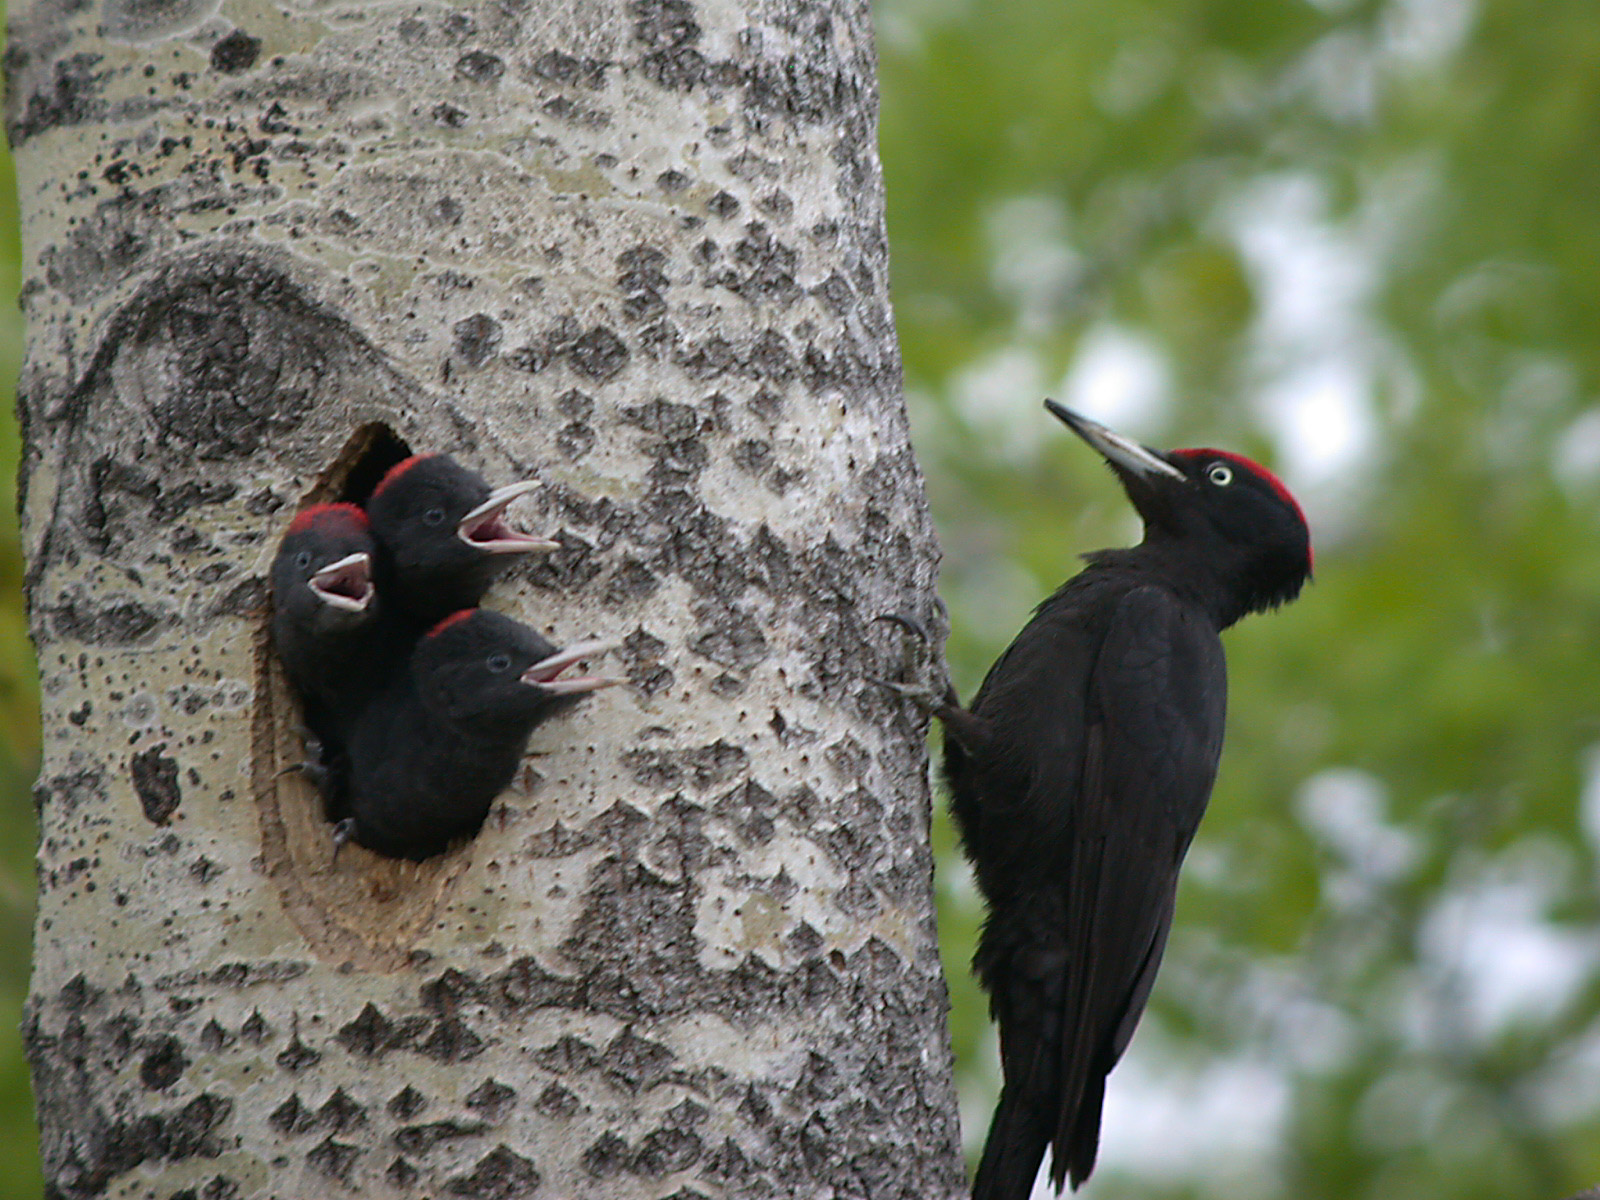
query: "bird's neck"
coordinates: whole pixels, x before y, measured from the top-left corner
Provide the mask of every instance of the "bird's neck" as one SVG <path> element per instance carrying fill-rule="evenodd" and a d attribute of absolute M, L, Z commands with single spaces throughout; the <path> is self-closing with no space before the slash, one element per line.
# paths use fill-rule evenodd
<path fill-rule="evenodd" d="M 1206 615 L 1220 633 L 1256 608 L 1238 564 L 1212 558 L 1201 558 L 1185 552 L 1182 544 L 1161 540 L 1148 540 L 1135 547 L 1097 551 L 1084 555 L 1092 570 L 1103 570 L 1157 584 Z"/>

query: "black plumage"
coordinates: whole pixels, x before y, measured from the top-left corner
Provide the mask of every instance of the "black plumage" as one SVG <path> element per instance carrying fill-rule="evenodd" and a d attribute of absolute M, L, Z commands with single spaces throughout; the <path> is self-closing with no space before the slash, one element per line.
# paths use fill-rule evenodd
<path fill-rule="evenodd" d="M 335 808 L 336 779 L 350 720 L 382 682 L 384 655 L 380 602 L 373 581 L 375 546 L 366 515 L 353 504 L 323 504 L 306 508 L 295 517 L 278 548 L 270 572 L 273 611 L 271 635 L 288 679 L 300 699 L 304 722 L 314 742 L 311 772 Z"/>
<path fill-rule="evenodd" d="M 1026 1200 L 1046 1148 L 1052 1149 L 1052 1182 L 1082 1184 L 1094 1166 L 1107 1076 L 1121 1056 L 1146 1005 L 1170 928 L 1179 868 L 1210 796 L 1223 742 L 1227 682 L 1220 632 L 1245 615 L 1291 600 L 1311 575 L 1309 528 L 1292 496 L 1268 471 L 1238 456 L 1213 449 L 1154 452 L 1051 402 L 1050 410 L 1105 456 L 1146 524 L 1141 545 L 1087 555 L 1088 566 L 1047 599 L 993 667 L 965 710 L 950 696 L 930 706 L 945 726 L 944 765 L 956 820 L 989 912 L 974 962 L 1000 1030 L 1004 1083 L 973 1189 L 974 1200 Z"/>
<path fill-rule="evenodd" d="M 396 618 L 410 622 L 419 633 L 449 614 L 479 604 L 494 578 L 516 555 L 558 548 L 558 542 L 529 535 L 513 528 L 503 514 L 513 500 L 538 486 L 531 480 L 492 489 L 481 476 L 440 453 L 408 457 L 388 471 L 365 504 L 379 548 L 377 586 Z"/>
<path fill-rule="evenodd" d="M 350 815 L 340 835 L 387 856 L 420 860 L 444 851 L 454 841 L 477 833 L 495 797 L 511 782 L 532 730 L 591 691 L 622 681 L 602 677 L 559 678 L 562 671 L 580 659 L 610 649 L 610 643 L 588 642 L 559 650 L 528 627 L 489 610 L 467 609 L 447 617 L 418 641 L 404 669 L 362 713 L 350 737 Z"/>

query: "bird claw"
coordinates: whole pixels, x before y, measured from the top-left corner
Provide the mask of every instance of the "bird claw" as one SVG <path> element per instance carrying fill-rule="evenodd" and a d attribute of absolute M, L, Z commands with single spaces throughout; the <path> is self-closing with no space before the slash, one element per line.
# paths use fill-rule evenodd
<path fill-rule="evenodd" d="M 931 716 L 942 716 L 957 705 L 956 694 L 943 664 L 936 655 L 927 632 L 920 622 L 903 613 L 884 613 L 874 618 L 872 623 L 885 622 L 898 626 L 910 636 L 904 640 L 901 667 L 903 676 L 910 676 L 913 682 L 902 682 L 867 676 L 866 682 L 884 688 Z"/>
<path fill-rule="evenodd" d="M 339 821 L 334 825 L 332 834 L 333 852 L 330 861 L 330 868 L 336 865 L 340 852 L 345 844 L 353 839 L 355 831 L 355 819 L 351 817 Z"/>

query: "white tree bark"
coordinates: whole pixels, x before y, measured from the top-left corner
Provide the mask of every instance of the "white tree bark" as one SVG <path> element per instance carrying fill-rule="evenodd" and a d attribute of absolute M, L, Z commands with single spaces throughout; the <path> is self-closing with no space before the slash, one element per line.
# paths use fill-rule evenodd
<path fill-rule="evenodd" d="M 868 10 L 856 0 L 410 0 L 20 0 L 12 8 L 7 120 L 21 175 L 29 344 L 21 391 L 30 600 L 45 692 L 36 963 L 27 1025 L 50 1196 L 940 1197 L 962 1189 L 941 977 L 934 941 L 922 731 L 862 679 L 884 671 L 868 621 L 887 610 L 936 616 L 933 538 L 907 436 L 889 308 Z M 536 473 L 544 522 L 565 548 L 497 586 L 491 602 L 562 640 L 618 633 L 630 684 L 539 730 L 527 768 L 473 843 L 419 866 L 348 850 L 331 866 L 327 830 L 304 783 L 278 771 L 297 756 L 293 713 L 265 644 L 264 571 L 285 523 L 304 501 L 367 487 L 399 439 L 415 450 L 448 450 L 499 482 Z"/>

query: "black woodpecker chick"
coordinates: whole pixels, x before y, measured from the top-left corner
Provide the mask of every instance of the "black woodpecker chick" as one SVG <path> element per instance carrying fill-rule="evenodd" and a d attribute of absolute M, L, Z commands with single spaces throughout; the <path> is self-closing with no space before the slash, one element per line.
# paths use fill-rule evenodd
<path fill-rule="evenodd" d="M 517 498 L 538 486 L 535 481 L 523 481 L 492 490 L 483 478 L 442 453 L 408 457 L 389 470 L 365 504 L 380 549 L 378 581 L 384 600 L 421 632 L 453 612 L 477 605 L 500 570 L 516 555 L 558 548 L 559 543 L 517 531 L 505 519 L 505 510 Z"/>
<path fill-rule="evenodd" d="M 624 681 L 600 677 L 558 678 L 563 670 L 577 661 L 613 647 L 611 642 L 583 642 L 559 650 L 532 630 L 506 616 L 484 609 L 467 609 L 446 617 L 417 642 L 405 670 L 367 708 L 350 737 L 350 816 L 338 835 L 389 857 L 421 860 L 445 851 L 454 840 L 477 834 L 496 796 L 511 782 L 531 732 L 543 721 L 570 707 L 589 692 Z"/>
<path fill-rule="evenodd" d="M 1210 796 L 1223 742 L 1226 698 L 1225 660 L 1219 633 L 1242 617 L 1293 600 L 1312 573 L 1308 524 L 1293 497 L 1270 472 L 1240 456 L 1208 448 L 1156 452 L 1047 400 L 1049 410 L 1104 456 L 1145 523 L 1141 545 L 1086 555 L 1088 566 L 1048 598 L 992 668 L 966 710 L 950 699 L 931 706 L 945 726 L 944 765 L 954 814 L 989 912 L 974 963 L 999 1027 L 1004 1084 L 972 1191 L 975 1200 L 1026 1200 L 1047 1146 L 1055 1188 L 1083 1183 L 1095 1164 L 1106 1078 L 1127 1046 L 1150 994 L 1171 923 L 1179 868 Z"/>
<path fill-rule="evenodd" d="M 292 520 L 271 566 L 273 640 L 287 676 L 300 699 L 307 727 L 326 753 L 334 753 L 343 740 L 343 732 L 377 678 L 376 661 L 380 657 L 379 610 L 373 576 L 375 545 L 365 512 L 352 504 L 322 504 L 305 509 Z"/>

